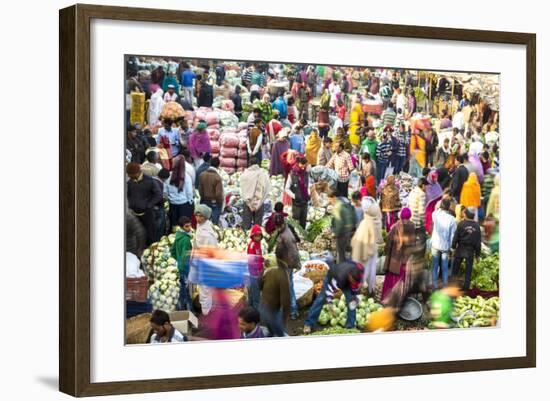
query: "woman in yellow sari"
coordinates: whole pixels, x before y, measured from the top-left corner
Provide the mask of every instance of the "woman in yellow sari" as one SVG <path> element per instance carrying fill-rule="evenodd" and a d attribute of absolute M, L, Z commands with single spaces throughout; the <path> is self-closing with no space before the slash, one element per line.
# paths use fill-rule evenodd
<path fill-rule="evenodd" d="M 349 127 L 349 140 L 352 146 L 359 146 L 360 142 L 360 137 L 357 132 L 360 127 L 362 122 L 364 118 L 364 114 L 362 110 L 360 102 L 356 102 L 353 106 L 350 114 Z"/>
<path fill-rule="evenodd" d="M 423 132 L 416 132 L 411 135 L 410 146 L 410 153 L 411 157 L 410 162 L 409 174 L 415 177 L 421 177 L 423 168 L 426 167 L 426 140 Z"/>
<path fill-rule="evenodd" d="M 305 151 L 305 155 L 308 162 L 313 168 L 317 163 L 317 157 L 322 144 L 321 140 L 318 134 L 318 129 L 313 129 L 308 137 L 306 141 Z"/>

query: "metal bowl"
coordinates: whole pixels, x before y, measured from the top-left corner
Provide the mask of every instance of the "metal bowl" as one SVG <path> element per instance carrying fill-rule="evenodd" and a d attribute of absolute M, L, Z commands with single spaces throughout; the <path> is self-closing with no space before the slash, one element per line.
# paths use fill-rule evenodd
<path fill-rule="evenodd" d="M 405 301 L 398 314 L 398 316 L 404 320 L 410 321 L 414 321 L 418 319 L 422 316 L 423 312 L 423 308 L 420 302 L 413 298 L 409 297 Z"/>

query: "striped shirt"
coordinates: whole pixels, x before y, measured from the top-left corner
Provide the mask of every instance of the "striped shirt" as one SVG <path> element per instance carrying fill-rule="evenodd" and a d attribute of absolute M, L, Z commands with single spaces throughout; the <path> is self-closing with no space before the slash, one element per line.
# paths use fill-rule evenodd
<path fill-rule="evenodd" d="M 411 220 L 414 224 L 416 228 L 420 228 L 424 226 L 425 218 L 425 208 L 426 195 L 424 191 L 417 186 L 411 192 L 408 199 L 408 206 L 411 210 L 412 214 Z"/>
<path fill-rule="evenodd" d="M 389 159 L 390 155 L 388 154 L 391 152 L 392 148 L 391 141 L 385 140 L 383 142 L 379 143 L 376 149 L 376 158 L 379 163 L 387 163 Z"/>
<path fill-rule="evenodd" d="M 388 125 L 393 126 L 395 124 L 397 116 L 396 112 L 392 109 L 388 108 L 382 113 L 382 117 L 381 117 L 383 125 L 384 126 Z"/>
<path fill-rule="evenodd" d="M 351 157 L 349 153 L 343 151 L 340 153 L 335 153 L 327 164 L 326 167 L 334 169 L 338 175 L 338 182 L 345 182 L 349 180 L 350 173 L 354 169 Z"/>
<path fill-rule="evenodd" d="M 410 145 L 410 139 L 407 131 L 404 132 L 398 131 L 396 135 L 397 140 L 398 142 L 397 151 L 397 155 L 400 157 L 405 157 L 407 156 L 407 152 Z"/>

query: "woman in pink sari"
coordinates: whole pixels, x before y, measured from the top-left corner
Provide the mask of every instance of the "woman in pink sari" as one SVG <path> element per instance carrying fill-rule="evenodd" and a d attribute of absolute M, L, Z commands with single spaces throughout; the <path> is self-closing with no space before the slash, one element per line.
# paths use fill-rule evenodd
<path fill-rule="evenodd" d="M 392 228 L 388 235 L 384 253 L 385 255 L 384 268 L 386 273 L 382 290 L 381 299 L 383 304 L 387 303 L 394 288 L 400 283 L 405 281 L 406 271 L 406 265 L 410 255 L 416 242 L 415 228 L 414 224 L 410 220 L 412 213 L 409 208 L 402 208 L 400 215 L 400 219 Z M 404 288 L 402 286 L 397 288 Z"/>
<path fill-rule="evenodd" d="M 433 228 L 433 224 L 432 215 L 436 208 L 437 203 L 442 199 L 443 195 L 443 191 L 438 181 L 438 176 L 436 171 L 431 171 L 427 177 L 428 184 L 425 189 L 426 197 L 425 227 L 427 232 L 431 233 Z"/>

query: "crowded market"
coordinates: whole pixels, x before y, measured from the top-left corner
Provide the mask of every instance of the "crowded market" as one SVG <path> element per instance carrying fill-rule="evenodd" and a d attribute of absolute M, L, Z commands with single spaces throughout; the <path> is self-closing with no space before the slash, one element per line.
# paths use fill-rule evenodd
<path fill-rule="evenodd" d="M 499 76 L 495 74 L 301 64 L 132 56 L 126 57 L 126 146 L 125 153 L 126 193 L 126 344 L 363 333 L 386 331 L 459 329 L 499 326 Z"/>

